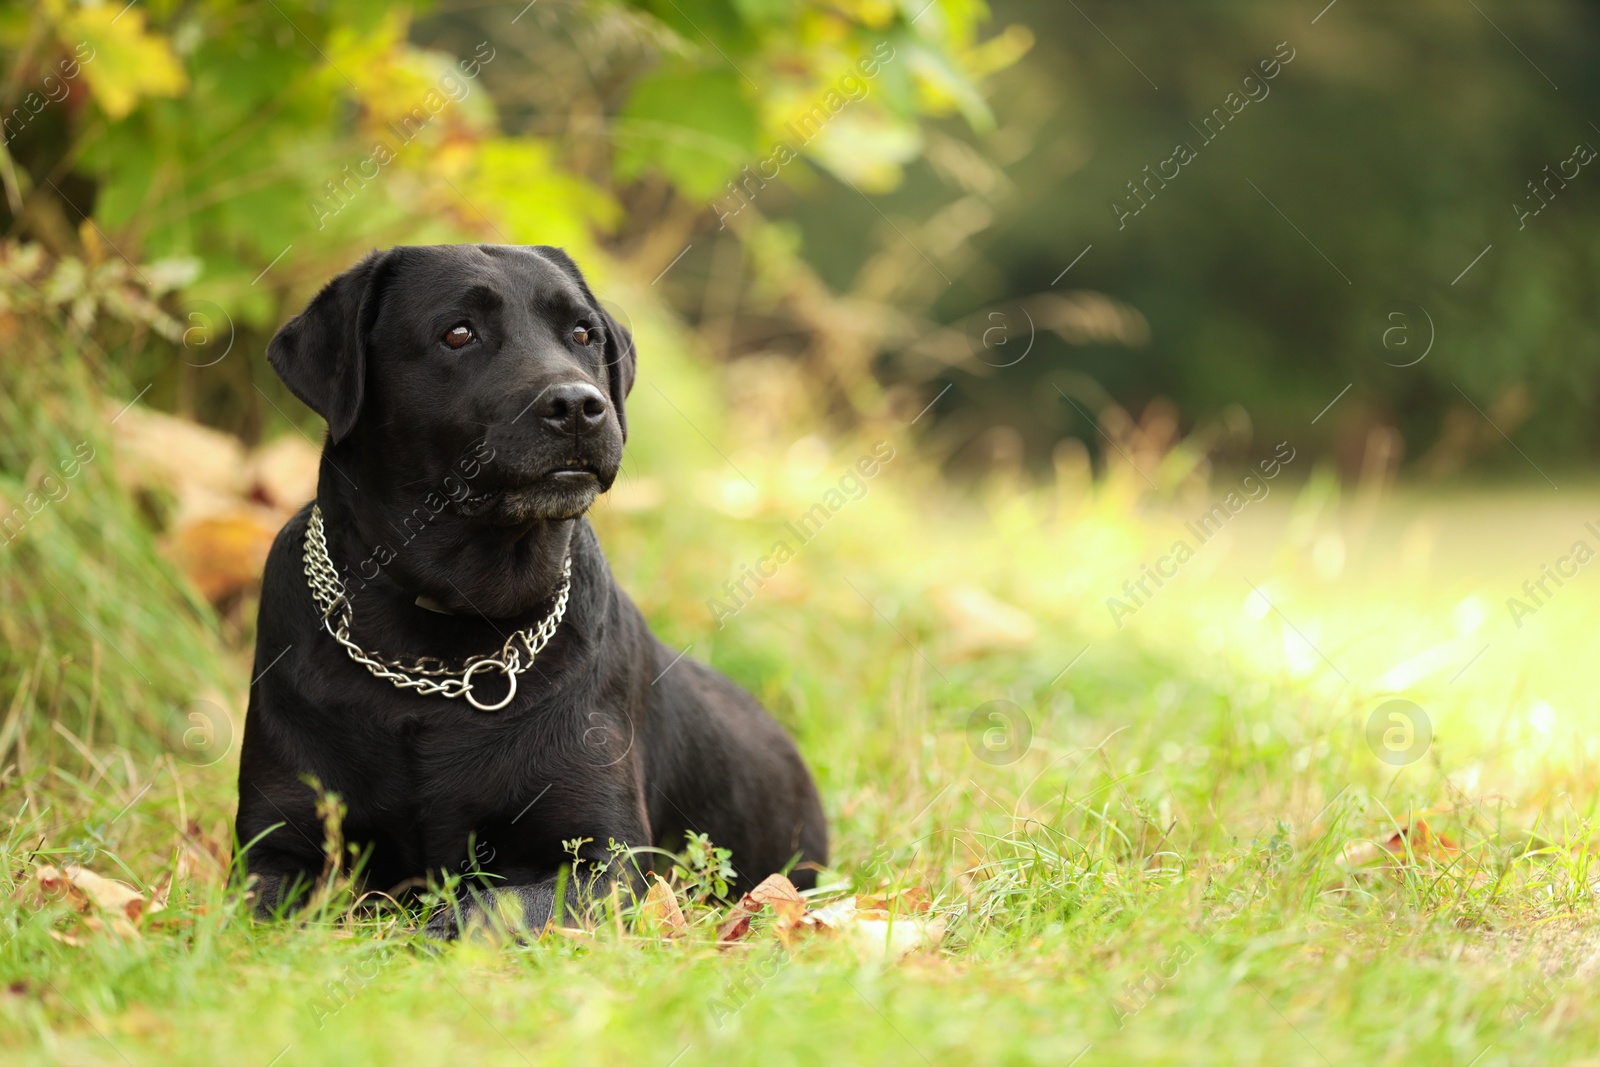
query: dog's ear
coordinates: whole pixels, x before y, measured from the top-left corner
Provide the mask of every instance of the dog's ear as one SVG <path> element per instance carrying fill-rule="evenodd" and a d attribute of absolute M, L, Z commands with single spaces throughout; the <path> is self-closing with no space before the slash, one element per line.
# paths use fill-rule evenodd
<path fill-rule="evenodd" d="M 637 354 L 631 333 L 602 308 L 598 308 L 603 320 L 606 349 L 608 383 L 611 400 L 615 408 L 624 441 L 627 437 L 627 426 L 625 400 L 632 388 L 637 370 Z"/>
<path fill-rule="evenodd" d="M 606 348 L 606 369 L 610 397 L 625 441 L 627 436 L 625 400 L 632 388 L 637 370 L 637 354 L 631 333 L 603 308 L 594 296 L 576 263 L 563 249 L 553 246 L 533 246 L 533 251 L 554 263 L 569 275 L 579 286 L 589 303 L 601 316 Z"/>
<path fill-rule="evenodd" d="M 267 360 L 294 395 L 327 421 L 331 441 L 336 444 L 350 434 L 362 406 L 366 369 L 366 336 L 376 316 L 379 291 L 393 252 L 373 252 L 325 286 L 304 310 L 281 328 L 268 345 Z"/>

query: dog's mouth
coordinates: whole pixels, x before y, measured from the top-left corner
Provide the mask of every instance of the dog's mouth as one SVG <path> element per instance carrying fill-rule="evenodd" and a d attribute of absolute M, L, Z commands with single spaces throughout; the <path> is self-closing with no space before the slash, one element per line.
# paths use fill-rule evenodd
<path fill-rule="evenodd" d="M 544 477 L 555 480 L 558 484 L 578 485 L 587 480 L 597 482 L 601 476 L 593 464 L 586 460 L 573 459 L 551 468 Z"/>
<path fill-rule="evenodd" d="M 576 458 L 565 460 L 528 477 L 522 477 L 509 484 L 502 484 L 465 498 L 456 506 L 459 513 L 468 518 L 483 518 L 497 525 L 513 525 L 537 519 L 564 520 L 580 517 L 608 486 L 602 473 L 593 461 Z"/>

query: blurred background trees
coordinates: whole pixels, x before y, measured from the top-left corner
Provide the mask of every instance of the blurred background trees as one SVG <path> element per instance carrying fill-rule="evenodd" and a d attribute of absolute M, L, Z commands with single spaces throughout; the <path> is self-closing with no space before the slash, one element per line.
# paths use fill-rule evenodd
<path fill-rule="evenodd" d="M 9 235 L 87 264 L 138 264 L 170 320 L 122 326 L 115 370 L 148 402 L 256 440 L 281 412 L 314 425 L 257 359 L 270 332 L 328 277 L 373 245 L 462 240 L 559 243 L 573 249 L 624 313 L 661 302 L 742 403 L 804 409 L 843 425 L 936 405 L 926 421 L 929 452 L 957 472 L 1010 463 L 1044 470 L 1064 439 L 1101 449 L 1096 419 L 1116 438 L 1139 420 L 1200 437 L 1224 462 L 1244 435 L 1285 437 L 1355 468 L 1378 431 L 1420 476 L 1521 463 L 1489 420 L 1544 463 L 1575 464 L 1599 446 L 1589 417 L 1597 369 L 1590 172 L 1563 161 L 1600 136 L 1593 124 L 1594 5 L 1558 0 L 1529 9 L 1425 0 L 1397 12 L 1355 2 L 1189 6 L 965 0 L 540 0 L 532 4 L 48 3 L 4 7 L 5 224 Z M 1148 182 L 1181 141 L 1196 151 L 1174 179 Z M 1222 107 L 1233 121 L 1209 142 L 1200 122 Z M 1230 108 L 1253 71 L 1267 93 Z M 1313 428 L 1306 422 L 1348 384 L 1352 393 Z M 1293 55 L 1268 82 L 1257 66 L 1274 55 Z"/>
<path fill-rule="evenodd" d="M 274 328 L 328 278 L 374 245 L 471 240 L 565 245 L 614 296 L 624 275 L 642 288 L 673 266 L 679 276 L 624 305 L 667 294 L 715 357 L 747 356 L 764 335 L 789 337 L 811 394 L 860 409 L 877 338 L 842 326 L 840 317 L 884 318 L 855 310 L 851 295 L 879 302 L 898 295 L 907 280 L 879 278 L 861 294 L 839 293 L 819 279 L 795 224 L 783 218 L 800 197 L 841 184 L 863 197 L 897 187 L 925 150 L 930 124 L 950 115 L 971 131 L 993 128 L 980 79 L 1023 55 L 1030 39 L 1025 31 L 990 32 L 982 3 L 791 2 L 706 0 L 482 5 L 234 3 L 81 6 L 55 0 L 42 6 L 10 5 L 0 29 L 7 55 L 6 225 L 10 234 L 94 266 L 117 259 L 182 281 L 160 345 L 137 338 L 118 363 L 128 383 L 153 383 L 146 401 L 256 440 L 279 407 L 302 414 L 257 357 Z"/>
<path fill-rule="evenodd" d="M 1087 244 L 1094 247 L 1059 285 L 1099 290 L 1136 309 L 1151 326 L 1148 345 L 1070 344 L 1045 332 L 1028 362 L 996 372 L 970 360 L 953 373 L 959 387 L 943 401 L 961 412 L 963 436 L 996 424 L 1009 409 L 1033 457 L 1042 457 L 1064 433 L 1092 441 L 1093 431 L 1043 383 L 1054 374 L 1083 373 L 1137 415 L 1153 397 L 1172 398 L 1185 429 L 1241 406 L 1261 441 L 1289 438 L 1352 469 L 1375 428 L 1404 447 L 1408 470 L 1418 478 L 1489 472 L 1544 483 L 1488 423 L 1484 412 L 1545 468 L 1586 465 L 1600 445 L 1593 413 L 1600 360 L 1595 294 L 1600 172 L 1563 164 L 1580 144 L 1600 148 L 1595 73 L 1600 36 L 1595 4 L 1563 1 L 1533 5 L 1428 0 L 1396 6 L 1354 0 L 1190 5 L 1027 2 L 996 5 L 997 16 L 1030 26 L 1040 40 L 1028 58 L 997 77 L 992 95 L 1005 144 L 1024 146 L 1003 159 L 1013 192 L 991 227 L 972 239 L 986 268 L 968 270 L 935 309 L 941 322 L 1040 293 Z M 1198 127 L 1282 43 L 1296 56 L 1208 145 Z M 1155 170 L 1183 140 L 1199 155 L 1121 229 L 1110 204 L 1139 205 L 1126 185 Z M 1308 424 L 1349 383 L 1352 391 L 1314 427 Z"/>

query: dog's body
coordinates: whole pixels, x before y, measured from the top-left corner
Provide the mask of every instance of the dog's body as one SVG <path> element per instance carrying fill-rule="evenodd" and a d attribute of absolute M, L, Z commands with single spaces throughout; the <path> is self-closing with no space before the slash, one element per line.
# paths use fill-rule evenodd
<path fill-rule="evenodd" d="M 556 249 L 442 245 L 377 253 L 336 280 L 275 338 L 268 357 L 291 389 L 330 422 L 316 501 L 346 598 L 328 616 L 350 609 L 349 639 L 367 656 L 415 679 L 417 661 L 455 673 L 474 656 L 497 654 L 512 634 L 551 617 L 570 556 L 570 589 L 561 622 L 504 707 L 494 711 L 396 686 L 359 665 L 327 629 L 304 572 L 309 505 L 281 530 L 266 564 L 253 684 L 243 745 L 237 830 L 262 910 L 324 873 L 324 827 L 312 782 L 343 800 L 343 837 L 368 855 L 363 883 L 382 891 L 461 874 L 521 898 L 525 920 L 536 927 L 551 915 L 559 869 L 577 854 L 612 878 L 637 879 L 637 865 L 615 860 L 610 845 L 676 847 L 691 830 L 730 850 L 740 889 L 786 867 L 803 886 L 826 859 L 826 830 L 816 790 L 791 741 L 753 698 L 720 674 L 658 641 L 612 576 L 584 511 L 617 475 L 626 423 L 622 405 L 635 368 L 631 339 L 596 303 L 571 260 Z M 504 673 L 492 667 L 473 674 L 474 700 L 491 706 L 509 694 Z"/>

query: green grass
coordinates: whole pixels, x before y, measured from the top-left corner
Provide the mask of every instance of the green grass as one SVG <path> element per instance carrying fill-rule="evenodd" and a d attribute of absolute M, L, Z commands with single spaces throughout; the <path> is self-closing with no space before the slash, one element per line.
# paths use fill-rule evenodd
<path fill-rule="evenodd" d="M 949 926 L 942 946 L 887 965 L 842 936 L 802 939 L 786 950 L 761 926 L 745 946 L 719 950 L 705 925 L 673 944 L 602 928 L 591 937 L 429 947 L 394 918 L 330 906 L 294 924 L 253 925 L 223 881 L 237 755 L 195 767 L 171 747 L 168 725 L 185 702 L 206 695 L 241 709 L 249 649 L 228 644 L 155 558 L 135 512 L 108 478 L 87 481 L 0 554 L 7 735 L 1 751 L 0 1043 L 7 1063 L 739 1063 L 1555 1064 L 1594 1055 L 1592 857 L 1597 737 L 1592 638 L 1599 616 L 1583 572 L 1518 629 L 1503 602 L 1580 536 L 1598 495 L 1585 490 L 1346 497 L 1322 474 L 1251 506 L 1118 630 L 1104 604 L 1222 490 L 1188 483 L 1156 507 L 1125 470 L 1092 486 L 941 487 L 902 426 L 829 446 L 716 426 L 690 375 L 669 361 L 648 371 L 635 393 L 628 479 L 636 499 L 654 484 L 663 502 L 640 511 L 602 506 L 595 518 L 616 570 L 663 637 L 750 686 L 797 737 L 824 791 L 839 887 L 925 887 Z M 177 872 L 171 903 L 133 939 L 84 932 L 32 889 L 33 866 L 75 860 L 149 890 Z M 720 630 L 705 605 L 880 438 L 894 441 L 897 457 Z M 1367 715 L 1390 695 L 1415 700 L 1432 721 L 1432 746 L 1403 768 L 1380 763 L 1366 741 Z M 1033 639 L 985 648 L 944 605 L 961 585 L 982 587 L 1036 621 Z M 29 462 L 104 416 L 68 406 L 8 435 L 4 496 L 30 484 Z M 1388 837 L 1421 813 L 1461 851 L 1352 870 L 1345 847 Z M 1031 724 L 1031 743 L 1009 763 L 979 759 L 969 730 L 975 708 L 1011 700 Z M 48 596 L 53 584 L 81 596 L 82 611 Z M 717 439 L 737 471 L 684 422 Z"/>

